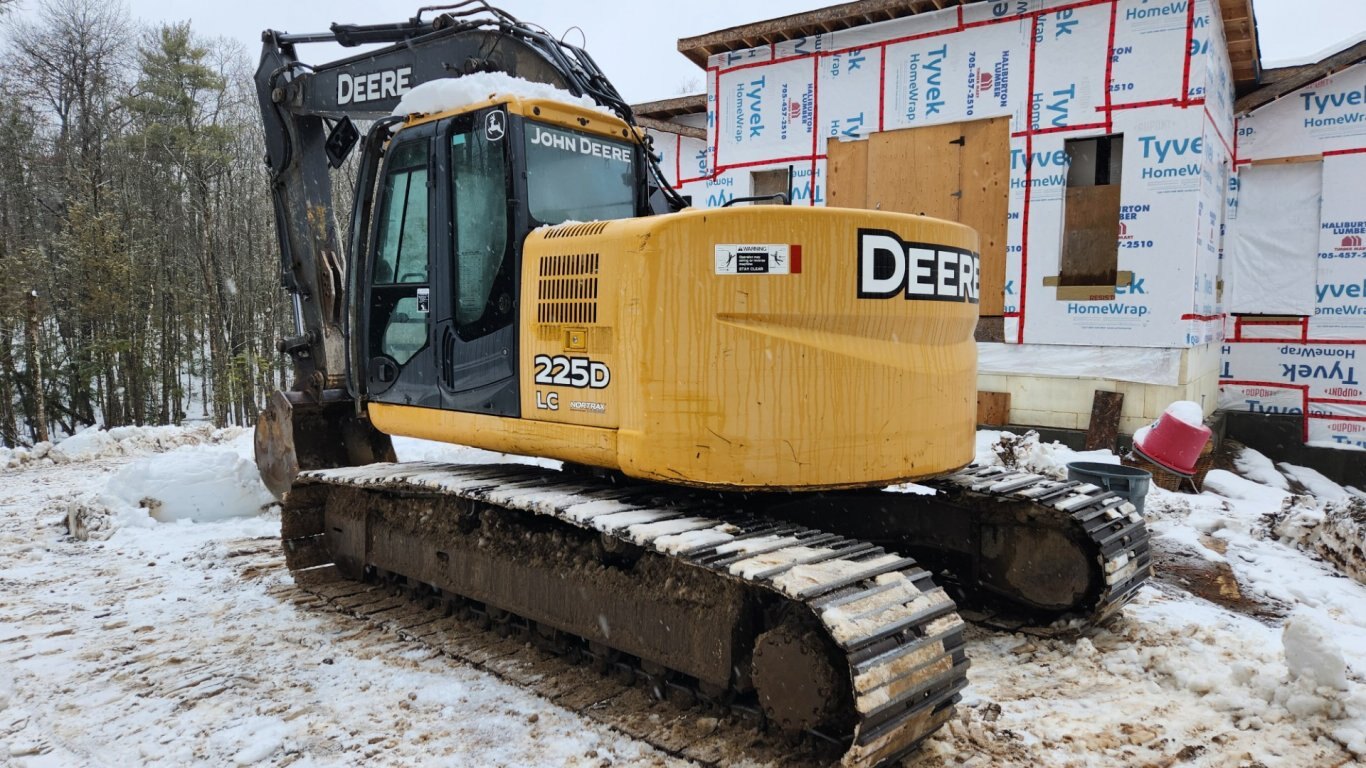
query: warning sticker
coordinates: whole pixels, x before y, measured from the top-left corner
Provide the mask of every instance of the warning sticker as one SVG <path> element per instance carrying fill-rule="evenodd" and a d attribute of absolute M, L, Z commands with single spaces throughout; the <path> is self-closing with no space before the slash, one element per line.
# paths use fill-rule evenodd
<path fill-rule="evenodd" d="M 800 271 L 800 267 L 793 268 L 792 247 L 786 244 L 717 244 L 715 248 L 715 274 L 792 274 Z"/>

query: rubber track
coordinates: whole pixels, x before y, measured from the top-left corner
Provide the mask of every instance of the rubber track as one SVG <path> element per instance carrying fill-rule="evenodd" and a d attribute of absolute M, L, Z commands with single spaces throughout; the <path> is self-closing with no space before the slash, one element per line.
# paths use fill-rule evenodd
<path fill-rule="evenodd" d="M 962 492 L 978 503 L 990 504 L 995 500 L 1011 499 L 1045 505 L 1068 519 L 1085 534 L 1094 549 L 1090 555 L 1098 562 L 1106 582 L 1093 602 L 1055 620 L 1057 627 L 1070 626 L 1079 621 L 1084 624 L 1097 624 L 1111 617 L 1136 595 L 1139 589 L 1153 575 L 1148 531 L 1142 517 L 1125 497 L 1095 485 L 1081 482 L 1057 480 L 1038 474 L 993 465 L 971 467 L 944 478 L 923 483 L 927 486 Z M 1013 631 L 1030 623 L 1021 617 L 1006 613 L 998 616 L 981 616 L 979 622 Z M 1049 634 L 1047 628 L 1033 627 L 1034 634 Z"/>
<path fill-rule="evenodd" d="M 830 641 L 843 652 L 853 692 L 852 733 L 833 737 L 845 743 L 842 765 L 873 766 L 904 756 L 949 719 L 967 681 L 962 636 L 964 625 L 950 599 L 915 562 L 869 544 L 778 521 L 715 514 L 714 504 L 689 499 L 686 493 L 655 492 L 523 465 L 456 466 L 432 463 L 405 463 L 302 472 L 294 485 L 324 484 L 398 493 L 440 493 L 542 516 L 639 546 L 719 578 L 739 580 L 776 598 L 805 605 L 820 622 Z M 287 562 L 303 584 L 309 580 L 300 570 L 327 566 L 322 530 L 305 530 L 304 515 L 292 520 L 288 502 L 282 524 Z"/>

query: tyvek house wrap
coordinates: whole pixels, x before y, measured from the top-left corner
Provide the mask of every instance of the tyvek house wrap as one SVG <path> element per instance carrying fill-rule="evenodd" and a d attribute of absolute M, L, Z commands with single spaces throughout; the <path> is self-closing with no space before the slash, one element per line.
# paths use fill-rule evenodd
<path fill-rule="evenodd" d="M 830 138 L 859 139 L 874 132 L 1005 115 L 1011 117 L 1012 143 L 1005 296 L 1006 342 L 1179 348 L 1226 341 L 1221 407 L 1307 411 L 1306 439 L 1340 447 L 1362 442 L 1366 424 L 1353 420 L 1364 404 L 1353 357 L 1364 336 L 1366 200 L 1350 193 L 1365 175 L 1366 76 L 1360 66 L 1282 99 L 1233 126 L 1233 86 L 1216 7 L 1208 2 L 1097 2 L 1007 2 L 978 4 L 712 57 L 707 68 L 709 141 L 672 136 L 661 142 L 677 185 L 700 206 L 714 207 L 749 192 L 751 171 L 790 167 L 794 204 L 823 205 L 826 197 L 826 144 Z M 1295 156 L 1322 152 L 1321 227 L 1312 287 L 1313 313 L 1287 322 L 1225 317 L 1224 231 L 1237 212 L 1238 167 L 1255 158 Z M 1059 301 L 1042 279 L 1058 272 L 1066 170 L 1065 139 L 1111 133 L 1125 133 L 1117 267 L 1135 276 L 1110 302 Z M 1288 269 L 1263 266 L 1263 288 L 1291 281 Z M 1347 345 L 1325 367 L 1313 341 Z M 915 182 L 915 169 L 906 169 L 907 184 Z M 1295 274 L 1308 287 L 1306 270 Z"/>
<path fill-rule="evenodd" d="M 1366 198 L 1361 191 L 1366 172 L 1366 64 L 1358 64 L 1293 92 L 1239 119 L 1237 171 L 1230 197 L 1230 228 L 1236 239 L 1240 229 L 1258 230 L 1266 214 L 1244 207 L 1248 198 L 1263 193 L 1258 176 L 1273 165 L 1259 166 L 1253 162 L 1277 160 L 1310 176 L 1314 167 L 1321 168 L 1321 203 L 1317 212 L 1305 213 L 1316 235 L 1282 263 L 1263 265 L 1272 287 L 1301 279 L 1312 287 L 1312 293 L 1287 317 L 1275 303 L 1244 302 L 1228 320 L 1222 358 L 1220 407 L 1227 409 L 1266 413 L 1304 414 L 1304 438 L 1309 444 L 1345 448 L 1366 448 L 1366 283 Z M 1242 257 L 1232 248 L 1225 256 L 1231 263 Z M 1246 264 L 1230 264 L 1230 271 L 1246 268 Z"/>
<path fill-rule="evenodd" d="M 1208 2 L 1121 0 L 1032 0 L 975 4 L 714 56 L 708 61 L 708 141 L 668 136 L 658 143 L 674 182 L 700 206 L 717 206 L 750 192 L 753 171 L 791 169 L 793 204 L 824 205 L 827 197 L 826 150 L 829 139 L 857 140 L 878 132 L 1003 116 L 1010 117 L 1011 143 L 1004 318 L 1007 342 L 1102 346 L 1183 347 L 1215 341 L 1221 328 L 1216 291 L 1224 192 L 1232 155 L 1232 89 L 1216 9 Z M 1134 281 L 1106 301 L 1061 300 L 1043 278 L 1058 275 L 1067 168 L 1064 140 L 1122 132 L 1125 137 L 1117 269 L 1133 273 Z M 905 183 L 915 184 L 915 168 L 906 168 Z"/>

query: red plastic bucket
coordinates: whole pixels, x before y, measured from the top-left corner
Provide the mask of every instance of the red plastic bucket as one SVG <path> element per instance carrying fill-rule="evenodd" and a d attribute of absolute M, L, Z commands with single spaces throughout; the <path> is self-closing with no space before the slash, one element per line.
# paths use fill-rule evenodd
<path fill-rule="evenodd" d="M 1192 476 L 1195 472 L 1195 467 L 1201 452 L 1211 435 L 1211 430 L 1202 424 L 1193 425 L 1173 416 L 1170 412 L 1164 412 L 1154 425 L 1135 434 L 1134 448 L 1143 458 L 1181 475 Z"/>

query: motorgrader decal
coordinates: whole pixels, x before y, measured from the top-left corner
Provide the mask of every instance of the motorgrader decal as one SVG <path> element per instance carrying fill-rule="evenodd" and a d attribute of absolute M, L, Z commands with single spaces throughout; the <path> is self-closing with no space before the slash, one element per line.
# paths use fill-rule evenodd
<path fill-rule="evenodd" d="M 887 230 L 859 229 L 858 234 L 858 298 L 885 299 L 901 295 L 908 300 L 930 300 L 966 302 L 974 304 L 979 303 L 979 257 L 977 253 L 941 245 L 902 241 L 896 233 Z"/>

